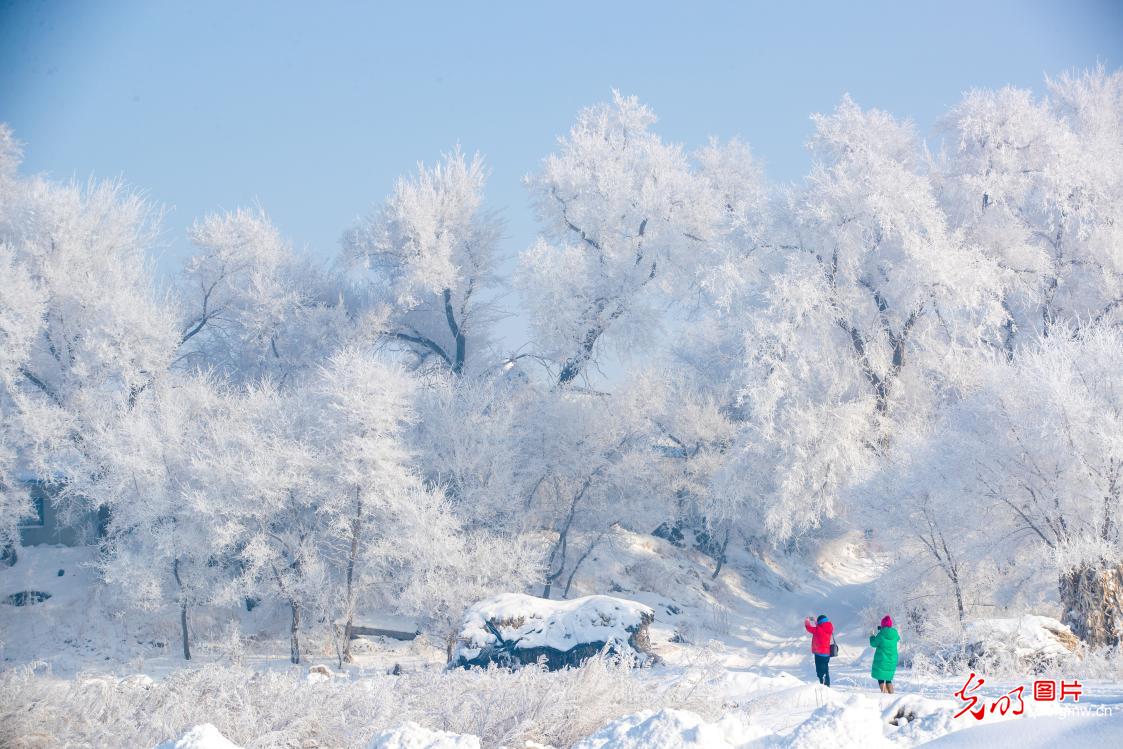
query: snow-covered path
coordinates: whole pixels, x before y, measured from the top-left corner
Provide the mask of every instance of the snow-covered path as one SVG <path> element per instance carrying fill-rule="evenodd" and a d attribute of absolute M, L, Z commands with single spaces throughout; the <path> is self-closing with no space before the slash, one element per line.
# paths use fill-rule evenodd
<path fill-rule="evenodd" d="M 816 556 L 815 569 L 817 576 L 809 577 L 793 590 L 770 590 L 766 599 L 744 590 L 737 590 L 735 596 L 726 602 L 732 612 L 730 632 L 725 643 L 740 656 L 734 660 L 736 665 L 767 674 L 786 672 L 805 678 L 815 679 L 809 637 L 803 626 L 804 618 L 826 613 L 834 624 L 840 654 L 832 663 L 832 675 L 837 672 L 842 679 L 853 680 L 853 674 L 868 667 L 870 655 L 867 639 L 876 622 L 868 614 L 872 596 L 872 584 L 884 569 L 884 561 L 855 533 L 823 545 Z"/>
<path fill-rule="evenodd" d="M 822 747 L 875 746 L 878 737 L 851 735 L 871 720 L 880 725 L 903 704 L 928 715 L 917 725 L 895 733 L 890 727 L 886 746 L 922 746 L 935 739 L 936 745 L 961 747 L 1028 746 L 1059 746 L 1063 737 L 1067 747 L 1116 745 L 1112 737 L 1123 740 L 1123 685 L 1108 681 L 1082 680 L 1086 688 L 1080 705 L 1061 707 L 1028 702 L 1025 717 L 1004 720 L 990 715 L 981 723 L 969 717 L 950 718 L 963 704 L 953 696 L 963 683 L 955 678 L 918 678 L 906 668 L 898 672 L 895 696 L 882 695 L 869 673 L 872 657 L 867 638 L 885 612 L 872 610 L 873 586 L 885 568 L 885 559 L 876 546 L 855 533 L 825 543 L 817 552 L 813 572 L 792 589 L 773 588 L 763 595 L 735 588 L 736 594 L 725 601 L 732 613 L 728 634 L 722 638 L 724 670 L 718 681 L 733 715 L 776 734 L 796 738 L 795 746 L 819 746 L 815 726 L 821 724 Z M 831 662 L 832 689 L 818 687 L 803 619 L 826 613 L 834 624 L 841 654 Z M 1031 689 L 1032 677 L 1021 679 L 990 679 L 977 693 L 984 701 L 997 698 L 1020 684 Z"/>

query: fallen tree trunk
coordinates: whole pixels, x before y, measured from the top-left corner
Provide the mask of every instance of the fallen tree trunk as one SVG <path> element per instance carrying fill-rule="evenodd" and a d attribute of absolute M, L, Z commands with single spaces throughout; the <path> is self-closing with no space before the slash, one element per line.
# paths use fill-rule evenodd
<path fill-rule="evenodd" d="M 418 636 L 419 632 L 413 632 L 355 625 L 350 626 L 350 638 L 355 639 L 360 636 L 366 636 L 371 637 L 380 636 L 402 641 L 409 641 L 413 640 Z"/>

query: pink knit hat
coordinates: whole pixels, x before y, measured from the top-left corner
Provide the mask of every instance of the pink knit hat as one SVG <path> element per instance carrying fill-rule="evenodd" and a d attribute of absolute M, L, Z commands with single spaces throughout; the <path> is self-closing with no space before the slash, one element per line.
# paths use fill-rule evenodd
<path fill-rule="evenodd" d="M 881 621 L 881 627 L 893 627 L 893 621 L 891 616 L 885 615 Z"/>

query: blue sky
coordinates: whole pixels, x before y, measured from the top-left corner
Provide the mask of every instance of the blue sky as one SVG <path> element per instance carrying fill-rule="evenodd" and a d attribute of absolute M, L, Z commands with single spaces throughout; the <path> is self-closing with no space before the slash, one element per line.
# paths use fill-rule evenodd
<path fill-rule="evenodd" d="M 861 103 L 913 119 L 925 134 L 965 89 L 1012 84 L 1040 89 L 1043 76 L 1102 62 L 1112 68 L 1123 64 L 1123 2 L 844 2 L 832 3 L 680 2 L 363 3 L 353 2 L 0 2 L 0 115 L 26 144 L 25 170 L 78 178 L 119 176 L 168 208 L 162 266 L 166 271 L 188 247 L 183 233 L 193 219 L 212 211 L 259 202 L 294 244 L 327 257 L 334 254 L 341 231 L 390 191 L 395 178 L 456 145 L 485 153 L 492 171 L 487 200 L 508 219 L 505 250 L 514 254 L 531 240 L 536 226 L 520 179 L 551 150 L 580 107 L 605 99 L 613 88 L 637 95 L 657 112 L 661 135 L 689 146 L 736 135 L 750 143 L 774 180 L 796 180 L 806 171 L 810 112 L 831 110 L 846 91 Z"/>

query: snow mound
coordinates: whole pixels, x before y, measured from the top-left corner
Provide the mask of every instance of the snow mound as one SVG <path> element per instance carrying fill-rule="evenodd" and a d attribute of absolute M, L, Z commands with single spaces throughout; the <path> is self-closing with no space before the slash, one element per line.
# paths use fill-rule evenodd
<path fill-rule="evenodd" d="M 376 734 L 368 745 L 366 749 L 480 749 L 480 739 L 474 736 L 428 729 L 411 721 L 402 726 Z"/>
<path fill-rule="evenodd" d="M 779 684 L 777 689 L 773 691 L 763 690 L 745 695 L 734 696 L 734 703 L 741 711 L 754 719 L 781 716 L 811 715 L 818 709 L 826 705 L 838 705 L 845 702 L 846 694 L 838 690 L 828 688 L 818 684 L 810 684 L 796 680 L 795 686 L 785 687 Z M 797 721 L 787 720 L 784 724 L 772 726 L 777 730 L 793 725 Z"/>
<path fill-rule="evenodd" d="M 755 699 L 764 695 L 773 695 L 788 690 L 813 687 L 785 671 L 775 675 L 766 675 L 742 669 L 724 669 L 709 683 L 713 688 L 729 700 L 739 702 Z"/>
<path fill-rule="evenodd" d="M 1079 641 L 1067 626 L 1055 619 L 1043 616 L 1026 615 L 1019 618 L 1001 618 L 977 620 L 968 624 L 966 631 L 969 656 L 974 660 L 989 663 L 1011 663 L 1032 668 L 1040 668 L 1067 659 L 1078 649 Z"/>
<path fill-rule="evenodd" d="M 674 709 L 664 709 L 657 712 L 648 711 L 626 716 L 610 723 L 589 737 L 576 744 L 572 749 L 734 749 L 767 734 L 764 729 L 755 729 L 737 715 L 728 715 L 715 723 L 708 722 L 693 712 Z"/>
<path fill-rule="evenodd" d="M 1020 749 L 1054 749 L 1058 747 L 1098 747 L 1123 746 L 1123 721 L 1116 716 L 1104 715 L 1092 715 L 1077 717 L 1057 716 L 1008 720 L 988 725 L 973 726 L 938 739 L 924 746 L 936 749 L 994 749 L 998 747 L 1016 747 Z"/>
<path fill-rule="evenodd" d="M 829 703 L 815 710 L 807 720 L 797 726 L 779 745 L 793 749 L 888 749 L 896 745 L 885 736 L 881 711 L 877 702 L 863 696 L 855 695 L 836 702 Z"/>
<path fill-rule="evenodd" d="M 153 749 L 241 749 L 222 735 L 214 725 L 208 723 L 199 725 L 193 727 L 176 739 L 172 739 L 158 745 Z"/>
<path fill-rule="evenodd" d="M 953 703 L 925 698 L 918 695 L 905 695 L 891 702 L 882 709 L 883 726 L 886 733 L 895 740 L 899 741 L 903 740 L 910 745 L 918 745 L 962 728 L 966 725 L 963 721 L 957 721 L 953 718 L 956 708 Z"/>
<path fill-rule="evenodd" d="M 341 675 L 332 671 L 327 667 L 320 664 L 309 667 L 305 680 L 309 683 L 320 683 L 329 682 L 334 678 Z"/>
<path fill-rule="evenodd" d="M 503 594 L 474 604 L 466 610 L 455 656 L 460 665 L 481 665 L 493 659 L 492 654 L 506 654 L 523 663 L 534 662 L 541 656 L 546 657 L 551 668 L 555 659 L 560 665 L 576 665 L 565 658 L 553 659 L 551 654 L 568 654 L 580 647 L 580 658 L 588 657 L 606 646 L 612 652 L 635 655 L 647 654 L 649 645 L 647 628 L 654 619 L 654 611 L 645 605 L 622 599 L 599 595 L 559 601 L 548 600 L 522 594 Z"/>
<path fill-rule="evenodd" d="M 0 599 L 25 591 L 42 591 L 50 594 L 50 598 L 40 605 L 43 609 L 60 611 L 77 610 L 86 603 L 85 598 L 89 589 L 95 586 L 94 564 L 97 547 L 32 546 L 19 548 L 16 565 L 0 569 Z"/>

